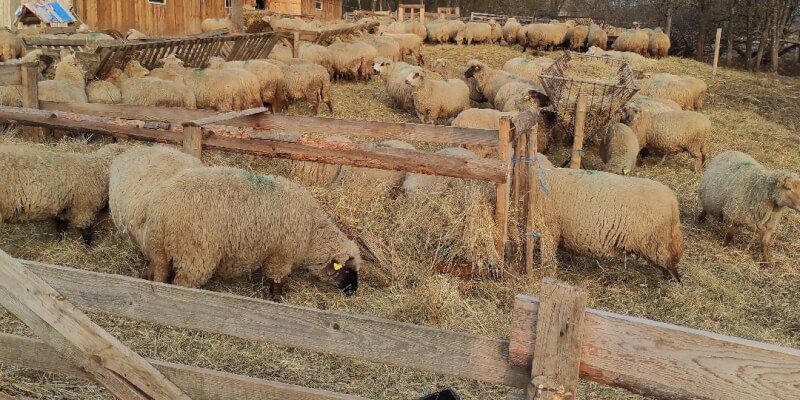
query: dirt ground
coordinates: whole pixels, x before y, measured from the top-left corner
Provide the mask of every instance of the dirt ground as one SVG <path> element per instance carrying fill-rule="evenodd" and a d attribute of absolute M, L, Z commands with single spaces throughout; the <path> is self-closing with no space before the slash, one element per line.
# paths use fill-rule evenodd
<path fill-rule="evenodd" d="M 743 230 L 729 247 L 723 246 L 721 227 L 715 223 L 701 224 L 695 221 L 700 209 L 697 197 L 699 178 L 686 154 L 666 158 L 648 158 L 634 174 L 663 182 L 678 193 L 687 252 L 679 265 L 684 285 L 663 281 L 658 270 L 634 259 L 592 259 L 559 252 L 557 268 L 546 268 L 528 276 L 510 276 L 504 280 L 479 279 L 468 281 L 436 273 L 434 266 L 441 262 L 456 262 L 452 255 L 464 249 L 484 261 L 481 250 L 492 244 L 491 234 L 478 236 L 472 244 L 460 243 L 461 232 L 491 226 L 488 204 L 458 203 L 458 193 L 438 193 L 420 201 L 394 200 L 350 188 L 312 188 L 312 192 L 339 224 L 349 231 L 371 239 L 382 252 L 381 262 L 367 265 L 360 294 L 350 299 L 301 275 L 286 284 L 287 303 L 365 314 L 499 338 L 508 338 L 513 297 L 518 293 L 537 293 L 542 276 L 553 276 L 589 290 L 591 307 L 785 346 L 800 347 L 800 273 L 796 261 L 800 256 L 800 218 L 794 212 L 785 219 L 772 244 L 773 264 L 759 264 L 756 235 Z M 413 399 L 446 386 L 453 386 L 464 399 L 502 399 L 510 389 L 436 375 L 193 331 L 168 328 L 94 314 L 93 319 L 143 356 L 378 399 Z M 729 148 L 746 152 L 769 167 L 798 171 L 800 79 L 722 69 L 714 80 L 709 65 L 681 59 L 669 58 L 633 66 L 644 71 L 694 75 L 708 81 L 709 93 L 704 112 L 712 121 L 711 157 Z M 16 257 L 101 272 L 138 276 L 144 263 L 134 246 L 108 223 L 99 225 L 96 244 L 87 251 L 74 231 L 62 243 L 53 241 L 51 222 L 19 225 L 0 225 L 0 248 Z M 105 399 L 110 397 L 93 384 L 0 364 L 0 393 L 46 399 Z M 338 83 L 334 85 L 335 117 L 400 122 L 417 122 L 414 116 L 396 109 L 379 79 L 367 83 Z M 426 61 L 444 57 L 456 66 L 476 57 L 496 67 L 521 54 L 518 49 L 486 45 L 468 47 L 425 46 Z M 232 165 L 262 173 L 289 174 L 290 162 L 206 151 L 204 162 L 215 165 Z M 227 282 L 213 281 L 206 289 L 263 298 L 265 286 L 257 279 Z M 579 399 L 633 399 L 639 397 L 620 390 L 583 382 Z M 74 150 L 87 151 L 103 144 L 104 138 L 88 144 L 85 138 L 72 138 L 52 147 L 59 151 Z M 8 314 L 0 310 L 0 331 L 30 336 L 28 329 Z M 296 104 L 289 109 L 291 114 L 310 115 L 310 107 Z M 590 167 L 598 163 L 596 154 L 589 153 L 587 162 Z M 9 143 L 17 140 L 8 133 L 1 140 Z M 457 190 L 470 187 L 464 182 Z"/>

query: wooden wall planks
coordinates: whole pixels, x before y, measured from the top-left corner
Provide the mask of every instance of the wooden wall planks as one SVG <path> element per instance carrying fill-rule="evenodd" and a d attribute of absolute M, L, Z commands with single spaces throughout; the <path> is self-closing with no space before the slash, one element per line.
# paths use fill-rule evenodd
<path fill-rule="evenodd" d="M 93 28 L 98 30 L 113 29 L 124 33 L 129 29 L 134 28 L 148 35 L 156 37 L 165 36 L 182 36 L 199 33 L 202 20 L 208 18 L 221 18 L 226 16 L 225 0 L 168 0 L 164 5 L 151 3 L 147 0 L 74 0 L 75 7 L 78 11 L 78 17 Z"/>

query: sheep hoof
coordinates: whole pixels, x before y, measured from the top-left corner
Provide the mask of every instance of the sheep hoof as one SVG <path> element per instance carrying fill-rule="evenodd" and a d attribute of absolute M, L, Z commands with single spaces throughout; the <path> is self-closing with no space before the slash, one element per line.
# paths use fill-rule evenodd
<path fill-rule="evenodd" d="M 87 247 L 91 247 L 93 239 L 93 232 L 91 228 L 81 229 L 81 235 L 85 246 Z"/>

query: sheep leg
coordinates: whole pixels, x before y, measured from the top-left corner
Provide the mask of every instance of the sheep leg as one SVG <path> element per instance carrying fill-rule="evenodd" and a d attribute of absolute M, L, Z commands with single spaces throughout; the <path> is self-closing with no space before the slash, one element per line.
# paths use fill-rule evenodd
<path fill-rule="evenodd" d="M 283 302 L 283 288 L 285 283 L 284 279 L 279 278 L 271 279 L 270 294 L 271 300 L 278 303 Z"/>
<path fill-rule="evenodd" d="M 91 226 L 86 228 L 81 229 L 81 234 L 84 244 L 86 247 L 90 247 L 92 245 L 93 237 L 93 230 Z"/>
<path fill-rule="evenodd" d="M 170 261 L 168 257 L 165 253 L 161 253 L 154 255 L 150 255 L 151 260 L 149 265 L 143 272 L 141 277 L 144 279 L 148 279 L 156 282 L 165 283 L 169 282 L 172 270 L 170 267 Z"/>
<path fill-rule="evenodd" d="M 66 232 L 69 226 L 68 222 L 64 220 L 57 218 L 54 219 L 55 224 L 56 234 L 55 239 L 56 241 L 60 241 L 64 239 L 66 235 Z"/>
<path fill-rule="evenodd" d="M 771 231 L 765 228 L 760 231 L 761 246 L 762 258 L 764 263 L 769 263 L 769 248 L 771 237 Z"/>

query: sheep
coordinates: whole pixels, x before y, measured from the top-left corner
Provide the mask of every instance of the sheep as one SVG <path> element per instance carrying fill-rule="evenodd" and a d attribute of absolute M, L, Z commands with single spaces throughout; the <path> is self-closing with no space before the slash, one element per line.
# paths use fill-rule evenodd
<path fill-rule="evenodd" d="M 494 98 L 493 103 L 498 110 L 506 112 L 517 111 L 527 108 L 534 107 L 536 108 L 548 106 L 550 102 L 542 87 L 537 85 L 532 85 L 526 82 L 518 81 L 510 81 L 501 87 Z"/>
<path fill-rule="evenodd" d="M 489 40 L 490 45 L 495 43 L 500 44 L 503 38 L 502 28 L 495 19 L 492 19 L 488 22 L 491 28 Z"/>
<path fill-rule="evenodd" d="M 672 100 L 679 104 L 685 110 L 693 110 L 697 111 L 702 110 L 707 92 L 707 85 L 703 80 L 686 75 L 680 76 L 664 73 L 657 73 L 652 75 L 649 79 L 639 80 L 640 89 L 639 95 L 667 99 Z"/>
<path fill-rule="evenodd" d="M 261 97 L 262 83 L 258 76 L 248 70 L 248 67 L 243 63 L 226 63 L 225 59 L 220 57 L 210 57 L 208 68 L 221 71 L 228 82 L 237 82 L 240 89 L 240 96 L 242 100 L 241 108 L 252 108 L 262 106 L 263 102 Z"/>
<path fill-rule="evenodd" d="M 383 32 L 390 33 L 400 34 L 404 33 L 413 34 L 423 40 L 427 37 L 427 29 L 423 23 L 414 20 L 412 21 L 394 22 L 387 27 Z"/>
<path fill-rule="evenodd" d="M 465 82 L 458 79 L 438 80 L 434 79 L 427 73 L 423 71 L 416 71 L 410 73 L 406 78 L 406 83 L 413 88 L 413 98 L 415 111 L 421 123 L 435 124 L 439 118 L 447 118 L 454 117 L 464 110 L 470 108 L 469 88 Z"/>
<path fill-rule="evenodd" d="M 646 135 L 644 147 L 666 154 L 673 154 L 686 151 L 695 159 L 695 172 L 701 172 L 706 159 L 706 145 L 711 129 L 711 122 L 707 117 L 700 113 L 688 111 L 671 111 L 656 114 L 652 116 L 651 123 L 645 127 Z M 639 115 L 624 113 L 621 122 L 627 125 L 631 125 Z"/>
<path fill-rule="evenodd" d="M 86 88 L 87 99 L 89 103 L 114 104 L 122 104 L 122 96 L 120 88 L 108 81 L 102 80 L 96 80 L 89 83 Z"/>
<path fill-rule="evenodd" d="M 370 194 L 376 194 L 380 195 L 384 194 L 392 188 L 401 186 L 405 173 L 397 171 L 389 170 L 343 166 L 336 180 L 335 184 L 346 187 L 352 184 L 358 185 L 366 183 L 370 185 L 370 190 L 364 191 Z M 379 143 L 376 147 L 381 148 L 409 150 L 416 150 L 414 146 L 406 142 L 398 140 L 388 140 Z"/>
<path fill-rule="evenodd" d="M 602 50 L 606 50 L 608 45 L 608 35 L 605 30 L 604 30 L 597 25 L 593 23 L 589 28 L 587 42 L 587 46 L 590 47 L 594 46 Z"/>
<path fill-rule="evenodd" d="M 606 136 L 602 141 L 600 154 L 602 159 L 605 164 L 605 171 L 618 174 L 627 175 L 634 169 L 640 149 L 639 144 L 639 140 L 630 127 L 621 123 L 615 123 L 610 128 Z"/>
<path fill-rule="evenodd" d="M 637 29 L 629 29 L 622 33 L 614 42 L 612 46 L 613 50 L 620 51 L 624 51 L 636 53 L 642 56 L 648 56 L 650 38 L 645 31 Z"/>
<path fill-rule="evenodd" d="M 228 17 L 224 18 L 209 18 L 202 20 L 200 28 L 203 33 L 212 31 L 216 30 L 227 29 L 229 32 L 233 31 L 233 24 L 232 20 Z"/>
<path fill-rule="evenodd" d="M 564 45 L 568 40 L 567 32 L 575 26 L 575 22 L 570 20 L 565 23 L 553 22 L 546 24 L 539 23 L 533 24 L 526 30 L 527 42 L 523 47 L 523 52 L 527 50 L 527 47 L 533 47 L 539 49 L 552 49 Z"/>
<path fill-rule="evenodd" d="M 528 38 L 528 34 L 531 29 L 534 29 L 534 24 L 529 24 L 521 27 L 517 32 L 516 41 L 522 48 L 523 53 L 530 47 L 530 43 Z"/>
<path fill-rule="evenodd" d="M 246 61 L 235 61 L 225 62 L 223 68 L 225 69 L 244 70 L 249 72 L 255 76 L 259 84 L 261 101 L 265 104 L 270 104 L 273 111 L 283 111 L 285 96 L 285 77 L 281 68 L 262 60 L 250 60 Z"/>
<path fill-rule="evenodd" d="M 606 51 L 596 46 L 591 46 L 586 54 L 601 57 L 606 57 L 622 59 L 626 61 L 630 64 L 641 64 L 646 62 L 646 58 L 636 53 L 627 51 L 622 51 L 610 50 Z"/>
<path fill-rule="evenodd" d="M 317 44 L 305 43 L 299 49 L 299 58 L 322 66 L 328 71 L 332 80 L 334 74 L 333 57 L 329 49 L 323 46 Z"/>
<path fill-rule="evenodd" d="M 519 76 L 529 80 L 533 83 L 540 84 L 540 80 L 539 75 L 546 69 L 552 65 L 555 61 L 552 59 L 545 57 L 538 57 L 531 59 L 524 57 L 511 58 L 503 65 L 502 70 Z"/>
<path fill-rule="evenodd" d="M 331 82 L 327 70 L 322 66 L 315 64 L 299 64 L 295 65 L 288 65 L 283 68 L 286 96 L 289 101 L 300 100 L 305 100 L 311 103 L 313 107 L 315 116 L 319 113 L 320 102 L 324 102 L 328 107 L 330 112 L 333 113 L 333 109 L 331 95 Z"/>
<path fill-rule="evenodd" d="M 126 40 L 141 40 L 146 39 L 149 37 L 147 35 L 135 29 L 129 29 L 126 34 Z"/>
<path fill-rule="evenodd" d="M 405 55 L 401 53 L 401 47 L 397 40 L 387 37 L 375 36 L 371 36 L 365 41 L 376 49 L 377 53 L 376 57 L 382 57 L 390 60 L 394 62 L 400 61 L 405 58 Z"/>
<path fill-rule="evenodd" d="M 648 179 L 628 177 L 597 171 L 555 168 L 543 168 L 541 184 L 547 189 L 540 192 L 534 204 L 541 206 L 544 227 L 553 241 L 543 240 L 541 244 L 553 254 L 559 244 L 569 251 L 592 256 L 618 256 L 627 253 L 639 254 L 662 271 L 665 279 L 672 278 L 680 282 L 681 278 L 677 268 L 684 251 L 683 238 L 676 195 L 672 190 L 663 184 Z"/>
<path fill-rule="evenodd" d="M 22 54 L 24 50 L 24 47 L 21 40 L 13 33 L 9 31 L 0 30 L 0 62 L 7 62 L 19 58 Z"/>
<path fill-rule="evenodd" d="M 362 54 L 359 53 L 359 49 L 355 48 L 352 43 L 340 42 L 335 42 L 328 47 L 332 57 L 334 70 L 335 72 L 334 76 L 336 79 L 349 78 L 357 80 L 361 71 L 362 63 Z"/>
<path fill-rule="evenodd" d="M 145 228 L 145 254 L 150 263 L 153 280 L 164 283 L 172 275 L 172 284 L 187 287 L 201 287 L 213 276 L 232 278 L 246 276 L 259 269 L 271 280 L 271 297 L 273 301 L 281 301 L 284 280 L 295 267 L 306 267 L 322 279 L 329 278 L 347 296 L 355 295 L 358 285 L 358 272 L 361 262 L 358 246 L 340 230 L 306 189 L 283 177 L 258 175 L 249 171 L 226 167 L 204 167 L 185 170 L 163 183 L 151 196 L 148 206 Z"/>
<path fill-rule="evenodd" d="M 121 89 L 122 104 L 172 107 L 197 108 L 197 103 L 195 95 L 188 85 L 184 84 L 182 76 L 175 73 L 173 76 L 174 80 L 163 79 L 149 76 L 141 77 L 130 77 L 117 68 L 113 68 L 109 73 L 107 79 Z M 138 61 L 132 60 L 128 64 L 134 63 L 138 65 Z"/>
<path fill-rule="evenodd" d="M 381 36 L 395 40 L 400 47 L 400 53 L 401 57 L 400 61 L 405 61 L 407 56 L 411 56 L 415 58 L 418 65 L 424 65 L 424 61 L 422 54 L 423 40 L 417 36 L 412 34 L 390 34 L 386 33 Z"/>
<path fill-rule="evenodd" d="M 658 59 L 660 59 L 667 56 L 670 46 L 670 40 L 669 36 L 664 33 L 661 28 L 656 28 L 650 38 L 649 45 L 649 51 L 650 55 Z"/>
<path fill-rule="evenodd" d="M 375 59 L 378 55 L 377 49 L 364 41 L 354 41 L 350 47 L 352 51 L 360 56 L 359 77 L 364 80 L 365 83 L 372 78 Z"/>
<path fill-rule="evenodd" d="M 68 35 L 67 38 L 73 40 L 83 40 L 96 42 L 99 41 L 114 41 L 115 39 L 111 36 L 103 33 L 95 32 L 85 32 L 83 33 L 79 33 Z"/>
<path fill-rule="evenodd" d="M 302 19 L 298 18 L 281 18 L 276 16 L 272 17 L 267 16 L 261 19 L 268 23 L 273 30 L 277 31 L 282 29 L 291 30 L 304 30 L 307 28 L 307 24 Z"/>
<path fill-rule="evenodd" d="M 467 63 L 468 68 L 465 74 L 466 79 L 474 77 L 477 81 L 479 90 L 494 106 L 498 106 L 493 103 L 496 96 L 501 87 L 511 81 L 522 81 L 530 84 L 530 81 L 513 74 L 500 70 L 492 69 L 482 62 L 477 60 L 472 60 Z"/>
<path fill-rule="evenodd" d="M 517 34 L 522 27 L 522 25 L 514 18 L 508 18 L 503 26 L 502 30 L 502 34 L 503 38 L 509 46 L 517 42 Z"/>
<path fill-rule="evenodd" d="M 157 145 L 150 147 L 138 147 L 128 150 L 114 159 L 110 166 L 110 173 L 108 195 L 109 209 L 114 223 L 118 230 L 129 236 L 139 249 L 143 249 L 145 244 L 144 237 L 144 226 L 146 221 L 148 203 L 151 195 L 163 182 L 182 171 L 191 168 L 203 167 L 201 161 L 197 158 L 171 147 Z"/>
<path fill-rule="evenodd" d="M 24 88 L 20 85 L 10 85 L 6 86 L 0 86 L 0 106 L 21 107 L 23 106 L 23 92 Z M 21 64 L 31 62 L 37 62 L 42 55 L 42 51 L 38 49 L 29 52 L 21 58 L 8 62 L 9 63 L 19 63 Z"/>
<path fill-rule="evenodd" d="M 499 130 L 500 119 L 506 116 L 512 116 L 518 114 L 515 112 L 503 112 L 491 109 L 486 109 L 470 108 L 459 113 L 457 117 L 451 122 L 451 126 L 455 127 L 492 130 Z M 477 144 L 469 144 L 464 147 L 483 158 L 487 158 L 496 154 L 495 147 Z"/>
<path fill-rule="evenodd" d="M 289 178 L 305 185 L 328 186 L 334 183 L 342 170 L 342 166 L 335 164 L 326 164 L 308 161 L 292 161 L 292 166 Z M 352 143 L 351 140 L 343 136 L 330 136 L 323 140 L 327 142 L 340 143 Z"/>
<path fill-rule="evenodd" d="M 736 151 L 725 151 L 709 161 L 707 168 L 700 181 L 699 195 L 702 206 L 698 221 L 703 222 L 709 214 L 718 218 L 727 225 L 725 244 L 728 245 L 733 240 L 737 225 L 742 225 L 760 235 L 762 262 L 770 263 L 769 248 L 771 238 L 785 214 L 790 210 L 800 212 L 800 175 L 784 170 L 768 170 L 749 155 Z"/>
<path fill-rule="evenodd" d="M 459 31 L 464 27 L 465 23 L 459 20 L 446 20 L 448 21 L 437 22 L 428 26 L 428 41 L 432 43 L 437 43 L 442 44 L 454 41 Z"/>
<path fill-rule="evenodd" d="M 207 68 L 186 68 L 182 76 L 185 84 L 195 96 L 197 108 L 211 109 L 222 112 L 237 111 L 245 109 L 260 107 L 262 103 L 260 92 L 261 86 L 257 78 L 249 72 L 242 70 Z M 214 66 L 225 62 L 217 60 Z"/>
<path fill-rule="evenodd" d="M 414 173 L 407 173 L 402 185 L 402 189 L 404 193 L 411 195 L 415 194 L 438 183 L 452 178 Z M 478 155 L 467 149 L 459 147 L 455 147 L 453 148 L 446 148 L 436 151 L 435 154 L 443 156 L 466 158 L 467 159 L 479 159 Z"/>
<path fill-rule="evenodd" d="M 466 45 L 470 45 L 474 42 L 479 43 L 491 41 L 492 32 L 492 28 L 490 24 L 481 22 L 468 22 L 461 28 L 455 38 L 456 43 L 460 45 L 466 41 Z"/>
<path fill-rule="evenodd" d="M 293 54 L 292 49 L 282 44 L 276 44 L 270 52 L 267 58 L 271 60 L 275 60 L 284 61 L 293 59 Z"/>
<path fill-rule="evenodd" d="M 39 96 L 39 100 L 44 101 L 75 103 L 88 103 L 84 73 L 80 64 L 73 54 L 64 54 L 55 69 L 55 76 L 53 80 L 42 81 L 38 82 Z"/>
<path fill-rule="evenodd" d="M 647 131 L 652 123 L 652 117 L 656 114 L 672 111 L 680 111 L 681 107 L 673 101 L 669 100 L 658 99 L 641 96 L 638 96 L 633 98 L 619 111 L 621 118 L 625 120 L 627 125 L 631 127 L 638 139 L 640 149 L 646 147 L 647 141 Z"/>
<path fill-rule="evenodd" d="M 470 90 L 470 100 L 478 103 L 482 103 L 487 101 L 486 97 L 479 91 L 477 80 L 473 77 L 467 78 L 465 74 L 468 68 L 466 67 L 461 67 L 457 68 L 451 73 L 448 68 L 449 60 L 440 57 L 439 59 L 435 60 L 432 66 L 432 70 L 438 73 L 443 77 L 449 79 L 455 78 L 463 80 L 468 86 Z"/>
<path fill-rule="evenodd" d="M 385 81 L 388 94 L 396 104 L 406 111 L 414 111 L 414 105 L 413 96 L 414 92 L 413 88 L 406 84 L 405 80 L 409 73 L 414 72 L 422 72 L 422 68 L 417 66 L 413 66 L 404 62 L 394 63 L 387 59 L 377 58 L 374 67 L 375 72 L 379 74 Z"/>
<path fill-rule="evenodd" d="M 568 32 L 568 36 L 570 40 L 570 48 L 573 50 L 578 51 L 583 48 L 586 44 L 589 33 L 589 28 L 583 25 L 579 25 L 569 29 Z"/>
<path fill-rule="evenodd" d="M 36 221 L 55 220 L 57 233 L 62 237 L 68 225 L 81 230 L 83 241 L 88 246 L 92 244 L 92 226 L 96 220 L 99 212 L 107 205 L 108 199 L 109 166 L 115 156 L 125 150 L 125 146 L 110 144 L 93 153 L 59 153 L 47 151 L 39 147 L 24 145 L 0 145 L 0 195 L 0 222 L 13 223 Z"/>

